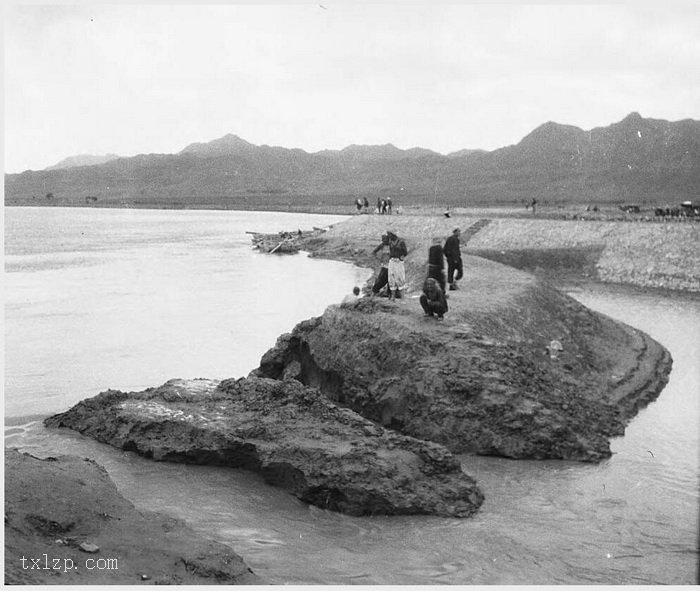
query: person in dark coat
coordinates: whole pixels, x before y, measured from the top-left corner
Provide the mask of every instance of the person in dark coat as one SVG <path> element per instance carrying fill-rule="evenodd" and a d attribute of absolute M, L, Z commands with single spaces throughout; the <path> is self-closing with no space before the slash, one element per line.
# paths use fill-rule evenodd
<path fill-rule="evenodd" d="M 372 251 L 375 256 L 378 256 L 381 266 L 379 273 L 372 288 L 372 294 L 375 295 L 379 294 L 384 287 L 388 285 L 388 273 L 389 251 L 389 238 L 387 234 L 382 235 L 382 242 Z"/>
<path fill-rule="evenodd" d="M 448 310 L 448 306 L 444 291 L 440 287 L 438 283 L 435 279 L 428 277 L 425 281 L 423 287 L 423 293 L 420 297 L 420 303 L 426 316 L 432 316 L 436 313 L 438 320 L 442 320 L 445 314 Z"/>
<path fill-rule="evenodd" d="M 436 280 L 439 284 L 444 293 L 445 289 L 444 260 L 444 252 L 439 238 L 434 238 L 432 247 L 430 245 L 428 256 L 428 276 Z"/>
<path fill-rule="evenodd" d="M 460 238 L 461 232 L 459 228 L 455 228 L 452 235 L 447 238 L 443 249 L 448 265 L 448 275 L 447 279 L 449 284 L 449 289 L 454 290 L 458 289 L 456 282 L 463 277 L 463 270 L 460 246 Z"/>

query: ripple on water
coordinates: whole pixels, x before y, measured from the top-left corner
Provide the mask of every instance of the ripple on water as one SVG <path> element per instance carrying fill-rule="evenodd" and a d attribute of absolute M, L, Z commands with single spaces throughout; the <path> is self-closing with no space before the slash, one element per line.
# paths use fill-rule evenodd
<path fill-rule="evenodd" d="M 234 540 L 245 540 L 250 544 L 262 546 L 282 546 L 287 543 L 276 534 L 270 531 L 264 531 L 256 529 L 221 527 L 218 531 L 220 535 L 227 539 Z"/>

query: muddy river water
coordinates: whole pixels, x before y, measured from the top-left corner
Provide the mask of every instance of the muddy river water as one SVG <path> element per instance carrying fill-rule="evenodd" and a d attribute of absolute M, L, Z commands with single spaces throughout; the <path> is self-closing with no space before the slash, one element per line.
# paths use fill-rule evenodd
<path fill-rule="evenodd" d="M 700 298 L 599 287 L 571 292 L 584 304 L 647 332 L 671 351 L 675 365 L 663 394 L 631 421 L 624 436 L 612 441 L 613 457 L 599 464 L 552 461 L 519 461 L 463 456 L 463 469 L 477 478 L 487 499 L 475 518 L 465 520 L 428 517 L 348 517 L 307 506 L 284 492 L 264 484 L 258 476 L 239 470 L 157 463 L 94 442 L 72 432 L 44 430 L 39 419 L 107 388 L 136 389 L 158 385 L 172 377 L 226 377 L 246 375 L 278 335 L 337 301 L 365 278 L 367 272 L 339 263 L 295 257 L 262 257 L 251 251 L 245 230 L 271 231 L 319 226 L 339 219 L 319 216 L 230 212 L 147 212 L 6 208 L 5 311 L 5 444 L 37 453 L 68 453 L 91 457 L 105 466 L 122 493 L 140 509 L 160 511 L 185 520 L 194 529 L 232 546 L 262 578 L 272 583 L 361 584 L 693 584 L 698 574 L 698 509 L 700 482 Z"/>

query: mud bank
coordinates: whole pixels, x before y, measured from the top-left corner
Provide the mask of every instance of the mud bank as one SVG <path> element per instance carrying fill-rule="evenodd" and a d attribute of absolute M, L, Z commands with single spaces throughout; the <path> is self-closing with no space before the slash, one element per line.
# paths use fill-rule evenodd
<path fill-rule="evenodd" d="M 416 438 L 441 443 L 454 452 L 541 459 L 550 458 L 597 461 L 610 455 L 609 438 L 623 435 L 626 422 L 659 394 L 666 382 L 671 363 L 668 352 L 648 336 L 595 313 L 553 289 L 533 284 L 507 303 L 492 296 L 486 308 L 467 307 L 469 296 L 451 293 L 450 307 L 443 323 L 424 317 L 415 299 L 396 303 L 366 297 L 351 305 L 330 308 L 321 317 L 301 323 L 289 334 L 279 338 L 276 346 L 265 355 L 256 374 L 276 379 L 285 374 L 320 389 L 327 397 L 380 424 Z M 561 341 L 564 349 L 555 361 L 545 351 L 552 338 Z"/>
<path fill-rule="evenodd" d="M 453 219 L 423 218 L 415 216 L 359 216 L 337 225 L 304 247 L 316 256 L 338 258 L 376 267 L 371 250 L 388 227 L 406 239 L 409 249 L 406 265 L 409 284 L 405 300 L 396 302 L 365 297 L 350 305 L 330 307 L 322 317 L 301 323 L 288 335 L 281 336 L 274 348 L 264 356 L 256 375 L 276 378 L 291 371 L 302 383 L 317 386 L 330 398 L 379 423 L 418 438 L 441 443 L 453 451 L 498 455 L 515 458 L 555 458 L 596 461 L 610 455 L 609 439 L 623 434 L 626 422 L 662 391 L 671 368 L 670 354 L 646 334 L 589 310 L 536 276 L 479 257 L 465 256 L 462 290 L 450 293 L 450 310 L 441 324 L 423 316 L 416 297 L 427 270 L 427 250 L 432 236 L 446 237 L 455 225 L 461 225 L 467 253 L 472 241 L 491 226 L 477 219 L 470 227 Z M 560 341 L 564 349 L 557 359 L 551 359 L 545 349 L 552 340 Z"/>
<path fill-rule="evenodd" d="M 131 503 L 122 497 L 104 469 L 90 460 L 68 456 L 39 458 L 13 450 L 5 450 L 5 584 L 55 585 L 150 584 L 262 584 L 261 580 L 248 568 L 240 557 L 225 545 L 204 539 L 179 521 L 156 514 L 137 511 Z"/>
<path fill-rule="evenodd" d="M 230 466 L 259 472 L 268 483 L 285 489 L 303 501 L 327 509 L 354 515 L 428 514 L 455 517 L 466 517 L 474 513 L 484 499 L 473 479 L 461 471 L 459 461 L 442 446 L 398 434 L 378 426 L 348 409 L 336 406 L 316 389 L 302 386 L 297 380 L 251 378 L 235 380 L 173 380 L 160 387 L 134 393 L 108 391 L 79 403 L 69 410 L 44 420 L 47 427 L 67 427 L 124 450 L 135 451 L 154 460 Z"/>

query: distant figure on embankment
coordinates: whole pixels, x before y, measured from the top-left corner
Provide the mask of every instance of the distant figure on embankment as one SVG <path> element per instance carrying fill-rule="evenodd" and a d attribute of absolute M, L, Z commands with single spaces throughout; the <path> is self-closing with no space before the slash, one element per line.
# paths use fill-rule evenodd
<path fill-rule="evenodd" d="M 448 281 L 450 290 L 454 290 L 458 289 L 457 283 L 463 276 L 463 269 L 460 246 L 460 240 L 461 230 L 455 227 L 451 236 L 447 238 L 443 250 L 448 263 Z"/>

